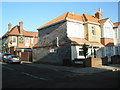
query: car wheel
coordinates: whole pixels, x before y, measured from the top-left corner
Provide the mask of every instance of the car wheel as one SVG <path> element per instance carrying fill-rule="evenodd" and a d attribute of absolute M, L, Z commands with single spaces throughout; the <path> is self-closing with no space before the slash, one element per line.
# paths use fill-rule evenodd
<path fill-rule="evenodd" d="M 13 62 L 9 61 L 8 63 L 11 64 Z"/>
<path fill-rule="evenodd" d="M 1 61 L 6 62 L 4 60 Z"/>

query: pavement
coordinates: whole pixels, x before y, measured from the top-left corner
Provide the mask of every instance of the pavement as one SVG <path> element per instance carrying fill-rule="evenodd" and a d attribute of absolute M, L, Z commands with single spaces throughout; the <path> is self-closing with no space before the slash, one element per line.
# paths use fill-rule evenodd
<path fill-rule="evenodd" d="M 47 68 L 52 69 L 56 71 L 60 70 L 59 71 L 67 72 L 71 72 L 76 73 L 82 75 L 87 75 L 97 73 L 109 71 L 120 71 L 120 64 L 112 64 L 99 66 L 93 67 L 81 67 L 67 66 L 61 66 L 46 64 L 35 63 L 27 62 L 22 62 L 22 64 L 24 64 L 35 67 L 42 68 Z"/>

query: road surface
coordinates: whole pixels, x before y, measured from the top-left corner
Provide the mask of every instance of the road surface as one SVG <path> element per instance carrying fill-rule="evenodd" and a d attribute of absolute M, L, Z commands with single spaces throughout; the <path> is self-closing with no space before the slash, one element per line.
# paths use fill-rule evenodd
<path fill-rule="evenodd" d="M 90 74 L 84 74 L 73 72 L 68 71 L 64 69 L 64 70 L 62 69 L 66 66 L 59 66 L 56 68 L 51 68 L 48 64 L 48 66 L 45 64 L 36 64 L 40 66 L 38 67 L 36 67 L 35 64 L 27 65 L 29 64 L 10 64 L 2 63 L 2 86 L 3 90 L 6 88 L 118 88 L 119 84 L 119 80 L 118 82 L 120 71 L 115 71 L 109 70 L 101 72 Z M 80 68 L 82 67 L 77 67 L 77 69 Z M 86 68 L 85 70 L 87 70 Z"/>

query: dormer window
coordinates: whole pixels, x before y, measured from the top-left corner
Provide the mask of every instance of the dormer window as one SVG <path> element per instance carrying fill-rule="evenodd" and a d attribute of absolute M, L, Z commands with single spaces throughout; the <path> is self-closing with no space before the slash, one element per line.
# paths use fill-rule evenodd
<path fill-rule="evenodd" d="M 92 35 L 95 35 L 95 27 L 93 26 L 91 27 L 92 31 Z"/>

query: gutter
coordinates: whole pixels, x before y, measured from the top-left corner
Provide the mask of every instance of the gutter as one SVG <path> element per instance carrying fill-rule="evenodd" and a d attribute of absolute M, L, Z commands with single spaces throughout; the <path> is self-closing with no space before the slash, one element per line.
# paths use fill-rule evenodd
<path fill-rule="evenodd" d="M 47 44 L 49 45 L 38 46 L 34 46 L 33 49 L 36 48 L 48 47 L 53 46 L 58 46 L 56 45 L 58 44 Z M 58 45 L 63 45 L 68 44 L 70 42 L 66 42 L 62 43 L 59 43 Z"/>

